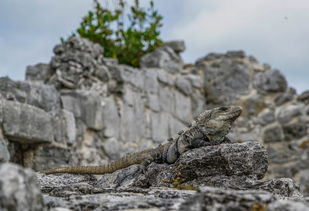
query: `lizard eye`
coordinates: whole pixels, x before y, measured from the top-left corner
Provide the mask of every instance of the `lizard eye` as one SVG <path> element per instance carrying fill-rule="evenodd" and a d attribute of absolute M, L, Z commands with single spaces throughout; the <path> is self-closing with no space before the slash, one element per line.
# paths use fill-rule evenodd
<path fill-rule="evenodd" d="M 218 110 L 223 111 L 227 111 L 228 109 L 228 107 L 223 106 L 218 108 L 220 109 Z"/>

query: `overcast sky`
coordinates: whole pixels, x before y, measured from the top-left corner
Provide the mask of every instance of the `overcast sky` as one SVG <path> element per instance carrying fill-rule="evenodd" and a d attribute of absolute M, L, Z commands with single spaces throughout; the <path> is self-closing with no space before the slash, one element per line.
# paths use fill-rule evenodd
<path fill-rule="evenodd" d="M 185 62 L 193 62 L 211 52 L 225 52 L 229 50 L 243 50 L 249 55 L 253 55 L 261 62 L 270 64 L 274 68 L 281 70 L 286 77 L 290 86 L 295 87 L 299 93 L 309 88 L 309 0 L 196 0 L 155 0 L 155 5 L 163 16 L 162 38 L 165 40 L 182 39 L 186 41 L 187 49 L 183 56 Z M 24 80 L 25 66 L 43 62 L 48 63 L 52 55 L 52 48 L 58 43 L 60 37 L 65 37 L 77 28 L 83 16 L 93 7 L 93 0 L 0 0 L 0 76 L 7 75 L 16 80 Z"/>

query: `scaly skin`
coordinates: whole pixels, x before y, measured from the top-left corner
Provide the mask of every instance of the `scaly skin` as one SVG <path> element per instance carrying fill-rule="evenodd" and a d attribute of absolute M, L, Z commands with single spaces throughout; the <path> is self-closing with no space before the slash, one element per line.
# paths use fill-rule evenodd
<path fill-rule="evenodd" d="M 182 153 L 191 149 L 214 144 L 218 144 L 229 140 L 225 137 L 231 129 L 232 124 L 240 115 L 242 111 L 242 108 L 238 106 L 225 106 L 212 109 L 213 110 L 206 110 L 197 117 L 188 128 L 186 128 L 181 131 L 174 137 L 170 139 L 168 143 L 160 145 L 156 148 L 129 154 L 120 159 L 105 165 L 99 166 L 78 166 L 58 168 L 49 170 L 41 171 L 41 173 L 49 174 L 60 173 L 89 174 L 100 174 L 111 173 L 115 171 L 129 166 L 135 164 L 147 165 L 151 162 L 166 163 L 170 164 L 175 162 Z"/>

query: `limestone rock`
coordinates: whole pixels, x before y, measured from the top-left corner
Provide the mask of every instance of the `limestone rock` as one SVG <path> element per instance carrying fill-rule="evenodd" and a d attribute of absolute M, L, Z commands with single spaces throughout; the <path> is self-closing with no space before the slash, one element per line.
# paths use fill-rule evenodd
<path fill-rule="evenodd" d="M 263 139 L 264 143 L 269 143 L 280 142 L 284 140 L 283 131 L 280 125 L 268 125 L 264 130 L 263 135 Z"/>
<path fill-rule="evenodd" d="M 6 211 L 14 210 L 19 211 L 29 210 L 30 211 L 39 211 L 44 210 L 43 199 L 42 195 L 38 186 L 36 182 L 36 178 L 34 172 L 29 169 L 24 169 L 14 164 L 8 163 L 0 164 L 0 206 L 1 210 Z"/>
<path fill-rule="evenodd" d="M 307 133 L 307 129 L 308 129 L 307 125 L 300 122 L 297 122 L 289 124 L 283 126 L 283 130 L 285 137 L 285 139 L 289 141 L 298 139 L 305 136 Z"/>
<path fill-rule="evenodd" d="M 170 186 L 173 181 L 178 180 L 187 185 L 215 185 L 212 180 L 213 177 L 217 181 L 216 184 L 221 187 L 225 184 L 231 185 L 237 183 L 237 178 L 241 178 L 240 183 L 245 181 L 244 178 L 262 179 L 267 170 L 268 164 L 266 149 L 256 142 L 252 141 L 239 144 L 224 144 L 205 147 L 200 148 L 188 151 L 182 154 L 176 163 L 171 165 L 163 164 L 157 164 L 153 163 L 146 169 L 148 169 L 144 177 L 137 178 L 136 184 L 143 184 L 143 187 L 152 186 Z M 227 177 L 233 178 L 226 183 L 225 181 Z"/>
<path fill-rule="evenodd" d="M 175 74 L 180 72 L 182 68 L 182 60 L 179 56 L 173 49 L 168 46 L 164 46 L 159 48 L 158 48 L 152 52 L 145 55 L 140 59 L 140 66 L 144 68 L 148 67 L 149 68 L 157 68 L 155 67 L 161 68 L 167 70 L 170 74 Z"/>
<path fill-rule="evenodd" d="M 298 202 L 291 199 L 287 200 L 282 200 L 265 191 L 252 191 L 244 190 L 246 191 L 224 190 L 216 188 L 211 188 L 207 187 L 207 188 L 202 189 L 202 192 L 195 195 L 186 200 L 184 203 L 182 203 L 179 210 L 184 211 L 192 210 L 196 211 L 207 210 L 213 210 L 217 211 L 222 210 L 263 210 L 267 209 L 272 210 L 288 210 L 286 211 L 302 210 L 304 211 L 308 209 L 308 203 L 304 200 Z"/>
<path fill-rule="evenodd" d="M 236 62 L 232 56 L 224 55 L 218 55 L 218 59 L 208 63 L 208 56 L 206 59 L 202 59 L 197 61 L 197 66 L 203 71 L 204 75 L 204 85 L 206 92 L 207 98 L 216 104 L 227 104 L 231 103 L 237 99 L 241 95 L 248 94 L 250 86 L 250 67 L 247 63 L 239 61 L 240 62 Z M 234 53 L 229 53 L 232 55 Z"/>
<path fill-rule="evenodd" d="M 309 102 L 309 90 L 305 91 L 300 95 L 297 97 L 297 100 L 303 102 L 305 102 L 307 105 Z"/>
<path fill-rule="evenodd" d="M 2 77 L 0 80 L 0 93 L 2 94 L 3 98 L 12 101 L 16 101 L 34 106 L 42 109 L 48 112 L 58 112 L 60 108 L 60 95 L 54 87 L 35 82 L 23 81 L 16 82 L 6 77 Z"/>
<path fill-rule="evenodd" d="M 49 79 L 52 75 L 54 71 L 51 69 L 49 64 L 38 63 L 38 64 L 31 66 L 27 66 L 26 71 L 26 80 L 33 81 L 45 81 Z"/>
<path fill-rule="evenodd" d="M 2 100 L 0 104 L 0 107 L 3 111 L 3 131 L 6 136 L 11 140 L 26 144 L 35 143 L 51 143 L 54 139 L 54 132 L 51 124 L 52 116 L 44 111 L 38 108 L 24 104 L 19 103 L 10 101 Z"/>
<path fill-rule="evenodd" d="M 176 86 L 180 91 L 186 95 L 190 95 L 192 93 L 192 89 L 190 81 L 187 80 L 183 77 L 177 77 L 176 82 Z"/>
<path fill-rule="evenodd" d="M 262 93 L 273 92 L 284 92 L 287 88 L 287 83 L 285 77 L 277 70 L 271 70 L 264 72 L 260 72 L 255 75 L 255 77 L 254 84 L 258 91 L 258 92 Z"/>
<path fill-rule="evenodd" d="M 291 105 L 284 106 L 278 109 L 277 110 L 277 115 L 276 113 L 277 118 L 280 123 L 285 124 L 291 120 L 295 117 L 296 117 L 301 115 L 304 108 L 304 106 L 300 104 L 289 104 Z"/>
<path fill-rule="evenodd" d="M 0 141 L 0 163 L 7 162 L 10 160 L 10 154 L 8 150 L 6 145 L 3 143 L 2 144 L 2 140 L 1 140 Z M 1 138 L 0 136 L 0 140 Z"/>
<path fill-rule="evenodd" d="M 104 102 L 103 98 L 99 95 L 99 93 L 91 91 L 64 91 L 66 92 L 62 92 L 61 99 L 63 106 L 63 108 L 73 113 L 75 117 L 81 119 L 87 126 L 87 127 L 95 130 L 99 130 L 103 129 L 104 125 L 103 118 L 103 110 Z"/>
<path fill-rule="evenodd" d="M 171 48 L 172 49 L 178 54 L 185 51 L 186 47 L 185 46 L 185 42 L 183 40 L 180 40 L 176 41 L 172 41 L 166 42 L 163 44 Z"/>

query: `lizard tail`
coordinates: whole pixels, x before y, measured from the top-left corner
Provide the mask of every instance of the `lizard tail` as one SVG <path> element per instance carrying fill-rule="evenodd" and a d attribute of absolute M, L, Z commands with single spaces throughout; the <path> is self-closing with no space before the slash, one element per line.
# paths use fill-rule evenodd
<path fill-rule="evenodd" d="M 46 170 L 40 171 L 40 173 L 51 174 L 59 173 L 63 173 L 82 174 L 102 174 L 114 172 L 113 171 L 114 168 L 108 164 L 107 165 L 97 166 L 77 166 L 65 167 L 53 169 Z"/>
<path fill-rule="evenodd" d="M 102 174 L 111 173 L 115 171 L 120 169 L 125 168 L 131 165 L 140 163 L 144 160 L 145 156 L 144 157 L 145 152 L 147 152 L 150 150 L 146 150 L 140 153 L 133 153 L 126 156 L 118 160 L 112 162 L 105 165 L 99 166 L 75 166 L 52 169 L 40 171 L 40 173 L 50 174 L 61 173 L 83 174 Z"/>

